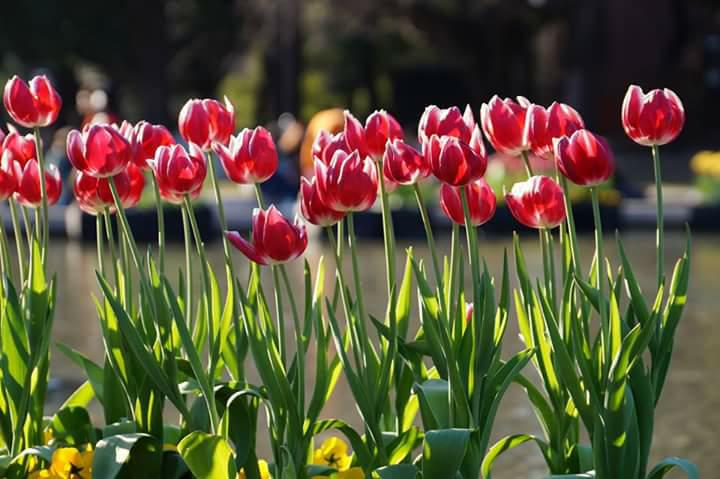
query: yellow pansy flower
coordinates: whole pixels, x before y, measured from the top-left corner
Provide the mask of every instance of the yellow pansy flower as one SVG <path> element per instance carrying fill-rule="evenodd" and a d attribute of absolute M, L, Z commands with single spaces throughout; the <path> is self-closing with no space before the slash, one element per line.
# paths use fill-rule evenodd
<path fill-rule="evenodd" d="M 258 460 L 258 467 L 261 479 L 272 479 L 272 476 L 270 475 L 268 463 L 264 460 Z M 240 472 L 238 474 L 238 479 L 246 479 L 246 475 L 244 469 L 241 468 Z"/>
<path fill-rule="evenodd" d="M 49 476 L 38 476 L 41 477 L 48 477 L 54 479 L 92 479 L 93 450 L 89 449 L 82 452 L 73 447 L 59 448 L 53 453 L 51 465 L 48 470 Z"/>

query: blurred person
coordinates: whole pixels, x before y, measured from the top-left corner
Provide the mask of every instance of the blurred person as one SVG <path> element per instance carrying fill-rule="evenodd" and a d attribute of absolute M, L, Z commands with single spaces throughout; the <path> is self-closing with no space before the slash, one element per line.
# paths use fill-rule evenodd
<path fill-rule="evenodd" d="M 285 197 L 295 197 L 298 191 L 300 174 L 299 165 L 299 160 L 304 131 L 303 125 L 290 113 L 282 113 L 274 125 L 270 128 L 276 141 L 278 157 L 278 168 L 276 173 L 269 179 L 261 184 L 261 188 L 265 194 L 273 198 L 281 199 Z"/>
<path fill-rule="evenodd" d="M 320 111 L 313 116 L 308 123 L 300 151 L 300 173 L 305 176 L 309 177 L 313 175 L 314 167 L 314 162 L 312 154 L 312 146 L 315 139 L 321 130 L 324 130 L 331 134 L 335 134 L 342 131 L 344 126 L 344 117 L 343 110 L 339 108 L 333 108 Z"/>

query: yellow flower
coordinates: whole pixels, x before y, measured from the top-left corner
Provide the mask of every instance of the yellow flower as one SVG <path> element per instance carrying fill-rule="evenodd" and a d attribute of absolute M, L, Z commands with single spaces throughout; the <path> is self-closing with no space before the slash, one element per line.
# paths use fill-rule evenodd
<path fill-rule="evenodd" d="M 353 467 L 346 471 L 337 473 L 334 477 L 338 479 L 364 479 L 365 477 L 362 468 L 358 467 Z"/>
<path fill-rule="evenodd" d="M 82 452 L 72 446 L 67 448 L 58 448 L 53 454 L 48 476 L 39 476 L 40 478 L 45 477 L 56 479 L 92 479 L 92 473 L 93 451 L 90 449 Z"/>
<path fill-rule="evenodd" d="M 35 471 L 29 474 L 28 479 L 53 479 L 49 470 L 45 469 L 42 470 L 36 471 Z"/>
<path fill-rule="evenodd" d="M 49 428 L 48 428 L 43 431 L 44 438 L 44 442 L 46 445 L 51 443 L 54 439 L 53 431 Z"/>
<path fill-rule="evenodd" d="M 330 437 L 323 442 L 319 449 L 315 450 L 313 458 L 313 464 L 331 467 L 340 472 L 347 471 L 350 467 L 353 458 L 348 454 L 348 446 L 344 441 L 336 437 Z"/>
<path fill-rule="evenodd" d="M 258 460 L 258 467 L 260 474 L 260 479 L 272 479 L 272 476 L 270 475 L 268 463 L 264 460 Z M 246 475 L 243 468 L 239 471 L 237 478 L 240 479 L 246 479 Z"/>

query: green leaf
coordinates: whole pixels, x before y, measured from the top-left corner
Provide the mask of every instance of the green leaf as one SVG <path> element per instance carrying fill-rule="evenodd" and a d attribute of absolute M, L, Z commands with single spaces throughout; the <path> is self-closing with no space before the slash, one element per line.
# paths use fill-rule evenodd
<path fill-rule="evenodd" d="M 481 469 L 482 477 L 486 479 L 491 479 L 492 466 L 497 458 L 504 453 L 527 442 L 532 441 L 536 443 L 545 458 L 547 463 L 551 465 L 551 452 L 547 443 L 533 435 L 523 434 L 517 434 L 503 437 L 489 449 L 482 463 Z"/>
<path fill-rule="evenodd" d="M 70 408 L 60 409 L 53 417 L 50 424 L 50 429 L 55 439 L 62 444 L 77 446 L 95 442 L 95 431 L 91 423 L 89 415 L 86 409 L 82 407 L 68 407 Z"/>
<path fill-rule="evenodd" d="M 438 429 L 444 429 L 450 427 L 450 421 L 448 393 L 448 381 L 439 379 L 431 379 L 415 386 L 415 391 L 419 399 L 422 420 L 425 430 Z"/>
<path fill-rule="evenodd" d="M 55 346 L 70 360 L 83 369 L 94 391 L 95 395 L 102 404 L 104 396 L 103 385 L 103 376 L 104 378 L 103 368 L 91 360 L 81 353 L 61 343 L 56 343 Z"/>
<path fill-rule="evenodd" d="M 664 478 L 666 474 L 676 467 L 684 471 L 688 479 L 699 479 L 698 467 L 686 460 L 675 457 L 670 457 L 663 460 L 656 465 L 648 475 L 648 479 L 660 479 Z"/>
<path fill-rule="evenodd" d="M 226 440 L 222 437 L 208 434 L 198 431 L 194 431 L 184 438 L 178 445 L 178 450 L 193 474 L 197 477 L 211 479 L 236 479 L 237 473 L 232 449 Z"/>
<path fill-rule="evenodd" d="M 94 451 L 93 464 L 93 478 L 102 479 L 113 479 L 117 477 L 160 477 L 162 462 L 162 445 L 150 435 L 141 433 L 115 435 L 105 438 L 98 442 Z"/>
<path fill-rule="evenodd" d="M 471 436 L 472 430 L 468 429 L 440 429 L 426 432 L 424 443 L 422 465 L 423 477 L 432 478 L 453 478 L 459 471 L 465 456 Z"/>
<path fill-rule="evenodd" d="M 381 479 L 416 479 L 418 472 L 417 466 L 410 464 L 397 464 L 379 468 L 375 470 Z"/>

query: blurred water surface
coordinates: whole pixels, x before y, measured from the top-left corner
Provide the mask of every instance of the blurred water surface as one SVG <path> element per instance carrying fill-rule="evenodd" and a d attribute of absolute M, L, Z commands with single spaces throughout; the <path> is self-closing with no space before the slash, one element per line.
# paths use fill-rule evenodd
<path fill-rule="evenodd" d="M 713 477 L 720 468 L 720 454 L 715 446 L 720 426 L 720 329 L 717 323 L 720 310 L 720 290 L 718 279 L 720 268 L 720 239 L 716 236 L 696 236 L 693 240 L 692 268 L 689 301 L 677 335 L 674 358 L 666 387 L 657 412 L 653 456 L 655 460 L 671 455 L 687 458 L 699 465 L 703 477 Z M 51 246 L 49 270 L 58 274 L 58 308 L 55 323 L 55 339 L 81 351 L 97 361 L 101 360 L 103 349 L 98 322 L 90 295 L 98 290 L 95 279 L 96 256 L 93 245 L 54 241 Z M 361 273 L 365 298 L 371 313 L 382 314 L 386 300 L 384 254 L 381 240 L 361 242 Z M 495 425 L 494 438 L 514 433 L 541 433 L 523 391 L 512 385 L 501 406 Z M 497 462 L 496 479 L 543 477 L 544 463 L 538 450 L 528 444 L 506 455 Z M 640 280 L 649 292 L 655 277 L 654 233 L 650 232 L 623 233 L 626 248 Z M 55 350 L 51 372 L 61 385 L 50 400 L 57 405 L 82 379 L 81 371 Z M 333 397 L 323 412 L 324 418 L 342 418 L 355 425 L 361 424 L 347 388 L 342 378 Z M 511 246 L 509 239 L 481 240 L 480 248 L 493 274 L 500 275 L 504 248 Z M 326 242 L 312 240 L 306 256 L 314 271 L 320 256 L 328 256 L 326 285 L 331 285 L 334 265 Z M 541 265 L 535 236 L 527 233 L 523 238 L 526 258 L 532 271 L 539 272 Z M 684 249 L 684 235 L 672 232 L 666 239 L 668 270 Z M 511 316 L 506 337 L 505 354 L 521 349 L 515 317 Z M 169 273 L 176 271 L 185 262 L 181 245 L 170 246 L 167 257 Z M 222 254 L 220 244 L 210 248 L 210 259 L 221 272 Z M 302 263 L 298 261 L 290 267 L 291 278 L 302 288 Z M 246 277 L 248 262 L 237 253 L 235 260 L 240 277 Z M 412 243 L 417 257 L 428 257 L 428 252 L 422 239 Z M 581 249 L 589 261 L 592 249 L 591 237 L 581 238 Z M 439 247 L 449 254 L 449 238 L 439 240 Z M 608 253 L 615 259 L 614 241 L 608 237 Z M 398 244 L 398 255 L 403 255 L 408 243 Z M 265 435 L 260 431 L 261 442 L 266 444 Z M 403 258 L 398 257 L 398 268 L 402 267 Z M 253 369 L 250 358 L 246 367 Z"/>

